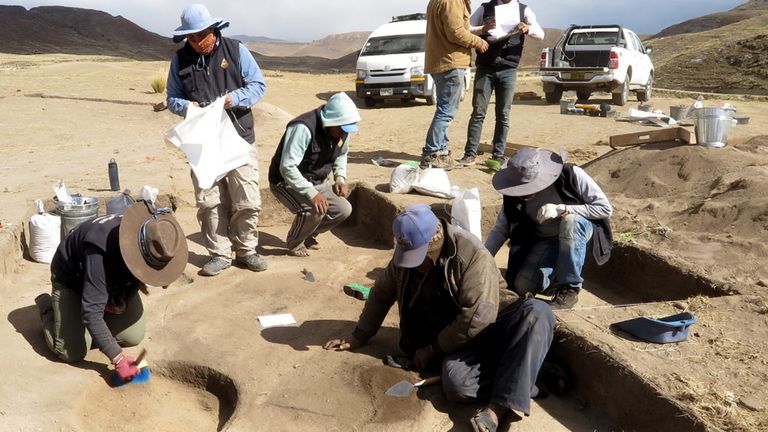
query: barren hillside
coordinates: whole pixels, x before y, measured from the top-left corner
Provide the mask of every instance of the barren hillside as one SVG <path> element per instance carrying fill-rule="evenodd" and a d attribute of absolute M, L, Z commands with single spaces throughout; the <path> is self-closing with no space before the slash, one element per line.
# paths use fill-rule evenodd
<path fill-rule="evenodd" d="M 320 57 L 330 59 L 338 59 L 361 49 L 370 32 L 350 32 L 330 35 L 318 40 L 307 43 L 268 41 L 249 41 L 245 44 L 250 50 L 270 56 L 283 57 L 294 57 L 301 56 Z"/>
<path fill-rule="evenodd" d="M 116 17 L 100 11 L 76 8 L 54 6 L 38 7 L 28 10 L 20 6 L 0 6 L 0 38 L 4 43 L 0 45 L 0 52 L 15 54 L 31 54 L 54 53 L 101 55 L 117 56 L 140 60 L 156 60 L 169 58 L 175 49 L 175 44 L 168 38 L 149 32 L 120 16 Z"/>

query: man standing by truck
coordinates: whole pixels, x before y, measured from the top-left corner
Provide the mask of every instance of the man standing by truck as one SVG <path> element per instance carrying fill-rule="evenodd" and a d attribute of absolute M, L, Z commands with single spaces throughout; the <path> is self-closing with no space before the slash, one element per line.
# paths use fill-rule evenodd
<path fill-rule="evenodd" d="M 425 41 L 425 72 L 431 74 L 436 86 L 436 110 L 427 134 L 425 146 L 422 151 L 421 167 L 426 167 L 430 165 L 437 168 L 451 169 L 456 166 L 448 148 L 447 129 L 458 108 L 466 68 L 470 67 L 471 57 L 471 49 L 475 48 L 478 52 L 483 53 L 488 49 L 488 42 L 470 32 L 469 23 L 470 0 L 430 0 L 427 9 L 427 25 Z"/>
<path fill-rule="evenodd" d="M 491 95 L 495 91 L 496 95 L 495 114 L 495 126 L 493 138 L 493 150 L 492 159 L 503 163 L 509 126 L 509 110 L 514 97 L 518 65 L 521 59 L 526 35 L 539 39 L 544 39 L 544 32 L 537 22 L 535 14 L 529 7 L 515 0 L 492 0 L 481 5 L 470 17 L 471 31 L 489 42 L 489 49 L 484 52 L 478 50 L 476 60 L 477 67 L 475 76 L 473 96 L 473 111 L 469 122 L 464 155 L 459 163 L 466 166 L 475 164 L 483 124 Z M 503 14 L 497 17 L 496 13 L 500 8 Z"/>

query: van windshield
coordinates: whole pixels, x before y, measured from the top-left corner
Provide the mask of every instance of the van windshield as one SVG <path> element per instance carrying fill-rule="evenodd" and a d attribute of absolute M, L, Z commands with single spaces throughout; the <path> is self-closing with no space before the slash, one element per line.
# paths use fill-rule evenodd
<path fill-rule="evenodd" d="M 406 35 L 386 36 L 370 38 L 362 49 L 360 56 L 384 55 L 389 54 L 403 54 L 424 52 L 424 46 L 425 34 L 413 34 L 411 35 Z"/>

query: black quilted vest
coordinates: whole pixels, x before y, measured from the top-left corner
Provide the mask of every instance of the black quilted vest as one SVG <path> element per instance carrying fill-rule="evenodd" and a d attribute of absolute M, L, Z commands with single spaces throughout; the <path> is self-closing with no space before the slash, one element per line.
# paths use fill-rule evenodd
<path fill-rule="evenodd" d="M 476 65 L 490 66 L 502 69 L 517 68 L 520 62 L 524 45 L 525 35 L 521 33 L 519 41 L 515 37 L 506 39 L 503 41 L 493 43 L 489 42 L 489 49 L 484 53 L 477 52 L 476 61 Z M 483 8 L 483 23 L 495 17 L 495 6 L 499 4 L 498 0 L 492 0 L 481 5 Z M 519 12 L 520 20 L 523 21 L 524 16 L 524 12 L 527 6 L 519 2 Z M 487 40 L 488 35 L 483 35 L 482 38 Z"/>

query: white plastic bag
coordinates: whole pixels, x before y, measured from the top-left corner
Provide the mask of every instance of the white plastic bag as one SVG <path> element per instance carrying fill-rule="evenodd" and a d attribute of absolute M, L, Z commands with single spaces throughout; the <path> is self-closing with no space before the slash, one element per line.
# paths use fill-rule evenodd
<path fill-rule="evenodd" d="M 452 223 L 473 234 L 482 242 L 481 224 L 482 218 L 482 208 L 478 188 L 464 189 L 453 186 L 454 198 L 452 203 L 451 214 Z"/>
<path fill-rule="evenodd" d="M 219 98 L 207 107 L 200 108 L 190 104 L 187 109 L 187 117 L 165 133 L 165 140 L 168 144 L 179 148 L 186 156 L 198 182 L 198 186 L 203 189 L 209 189 L 214 182 L 220 179 L 230 171 L 251 162 L 250 153 L 253 147 L 238 134 L 224 108 L 225 98 Z"/>
<path fill-rule="evenodd" d="M 413 189 L 413 185 L 419 180 L 419 168 L 406 164 L 401 164 L 392 171 L 390 178 L 390 193 L 404 194 L 408 193 Z"/>
<path fill-rule="evenodd" d="M 420 193 L 441 198 L 452 198 L 451 185 L 446 172 L 441 168 L 428 168 L 420 171 L 418 181 L 413 185 L 413 189 Z"/>
<path fill-rule="evenodd" d="M 42 200 L 36 200 L 37 209 L 37 213 L 30 218 L 29 224 L 30 240 L 29 249 L 30 257 L 35 261 L 41 263 L 50 263 L 61 240 L 61 221 L 60 216 L 48 213 L 45 213 Z"/>

